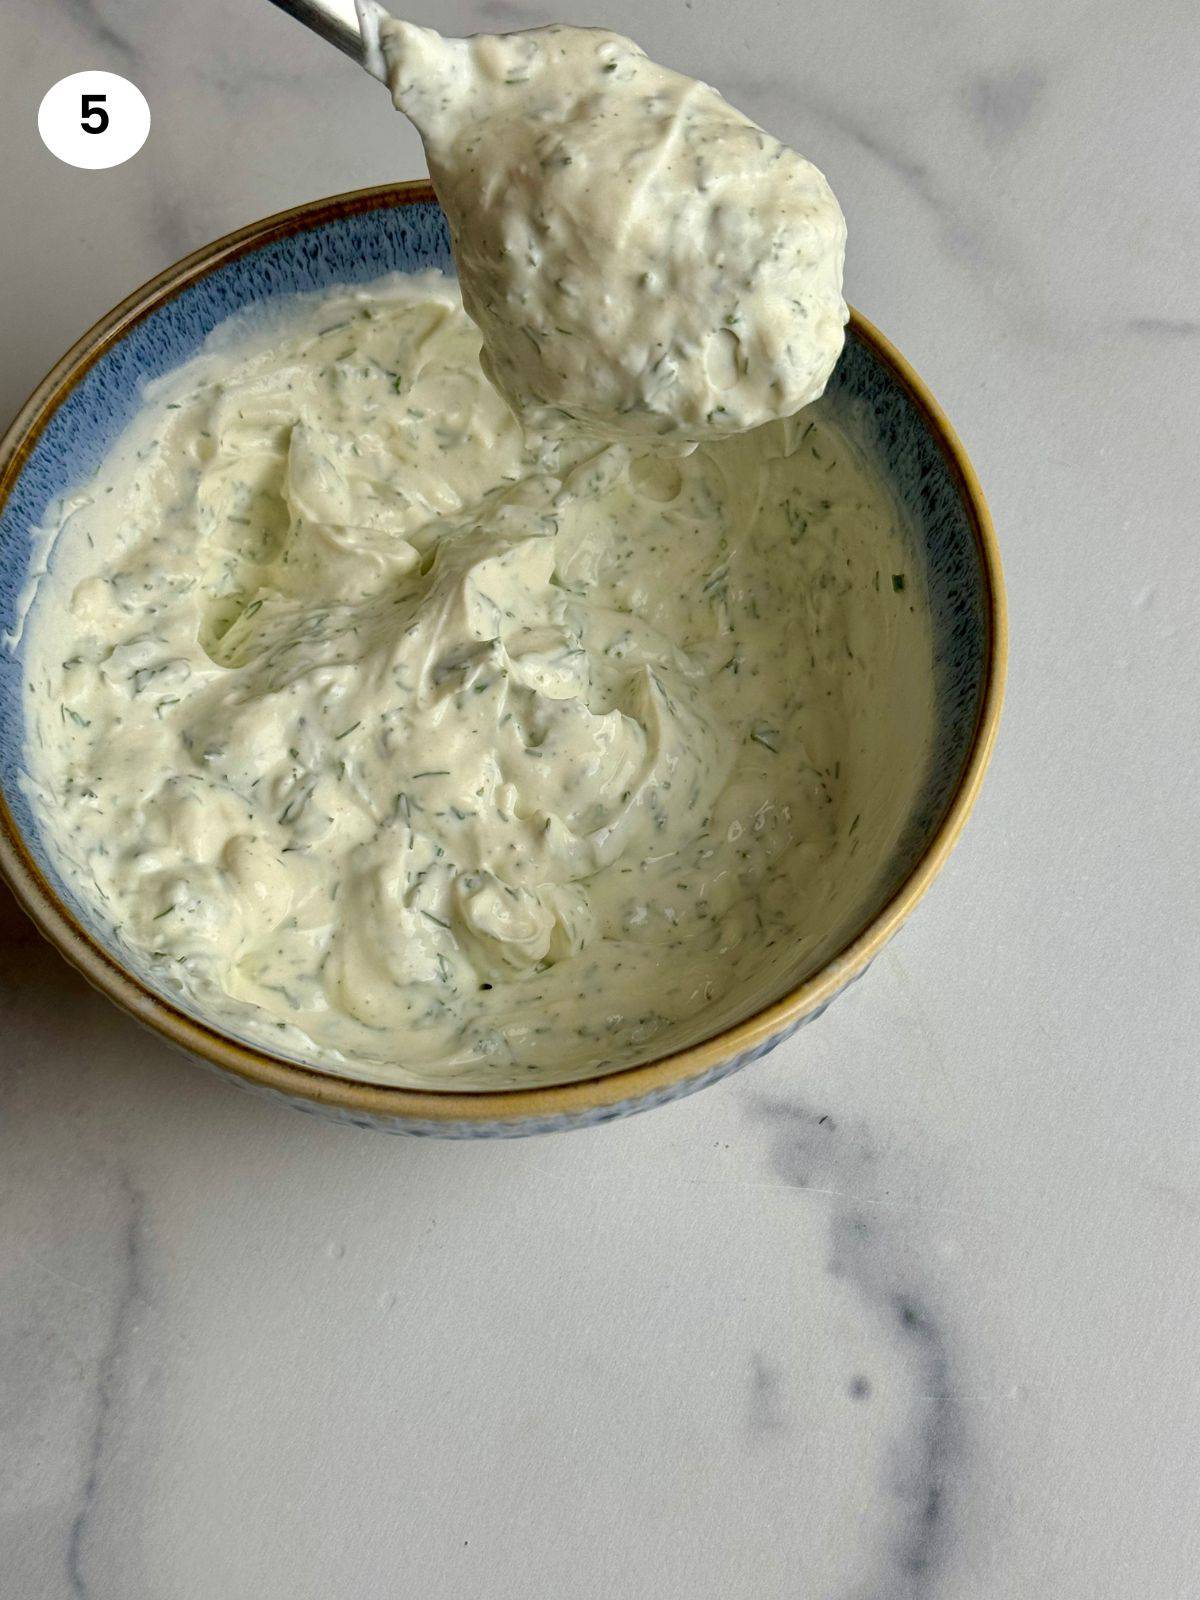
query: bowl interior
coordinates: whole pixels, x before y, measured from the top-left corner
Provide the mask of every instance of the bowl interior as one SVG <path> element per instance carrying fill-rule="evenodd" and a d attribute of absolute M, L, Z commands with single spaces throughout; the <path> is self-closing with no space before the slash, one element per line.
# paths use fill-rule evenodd
<path fill-rule="evenodd" d="M 803 949 L 763 974 L 755 994 L 740 994 L 728 1015 L 705 1016 L 682 1046 L 710 1036 L 793 990 L 863 934 L 911 873 L 945 819 L 974 745 L 989 672 L 988 574 L 962 481 L 925 410 L 862 325 L 855 323 L 823 404 L 882 471 L 904 514 L 906 568 L 914 597 L 928 616 L 927 648 L 916 677 L 905 682 L 900 667 L 879 692 L 892 695 L 894 736 L 873 754 L 875 788 L 884 795 L 880 824 L 845 880 L 827 919 Z M 96 470 L 140 404 L 143 387 L 192 356 L 215 326 L 233 313 L 290 294 L 367 281 L 392 271 L 452 270 L 445 219 L 436 203 L 418 198 L 403 204 L 381 197 L 376 204 L 324 208 L 324 213 L 226 256 L 136 320 L 72 381 L 24 458 L 0 513 L 0 792 L 33 864 L 90 939 L 121 965 L 130 965 L 94 912 L 62 878 L 22 781 L 24 619 L 39 575 L 53 559 L 49 535 L 61 498 Z"/>

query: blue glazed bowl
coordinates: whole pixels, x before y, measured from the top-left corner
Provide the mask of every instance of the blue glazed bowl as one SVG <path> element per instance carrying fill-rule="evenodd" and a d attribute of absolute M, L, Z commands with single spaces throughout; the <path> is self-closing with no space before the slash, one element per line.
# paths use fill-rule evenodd
<path fill-rule="evenodd" d="M 644 1064 L 578 1081 L 496 1092 L 416 1089 L 356 1081 L 273 1055 L 215 1030 L 162 997 L 116 958 L 88 907 L 77 900 L 59 874 L 22 786 L 24 727 L 21 616 L 42 555 L 37 532 L 58 499 L 97 467 L 139 406 L 143 386 L 191 357 L 214 326 L 233 313 L 276 296 L 376 278 L 392 270 L 452 269 L 446 222 L 427 183 L 410 183 L 321 200 L 258 223 L 207 246 L 147 284 L 90 330 L 42 382 L 0 444 L 0 868 L 39 929 L 104 993 L 189 1056 L 258 1091 L 354 1124 L 401 1132 L 459 1137 L 502 1136 L 591 1125 L 653 1106 L 716 1081 L 763 1055 L 822 1011 L 866 967 L 917 903 L 944 863 L 974 802 L 994 742 L 1001 706 L 1006 649 L 1003 584 L 993 528 L 974 472 L 943 414 L 908 364 L 866 320 L 852 312 L 847 344 L 829 389 L 833 402 L 869 419 L 877 459 L 908 515 L 928 593 L 933 635 L 934 739 L 914 801 L 887 859 L 879 864 L 869 904 L 819 967 L 770 1004 L 704 1042 Z"/>

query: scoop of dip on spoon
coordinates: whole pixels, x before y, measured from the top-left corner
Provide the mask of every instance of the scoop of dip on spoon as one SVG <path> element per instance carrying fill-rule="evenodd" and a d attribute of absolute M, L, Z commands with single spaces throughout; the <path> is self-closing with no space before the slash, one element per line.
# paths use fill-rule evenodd
<path fill-rule="evenodd" d="M 606 30 L 555 25 L 522 32 L 457 39 L 393 18 L 370 0 L 358 0 L 367 55 L 386 76 L 394 101 L 421 133 L 437 195 L 448 217 L 465 308 L 481 330 L 485 373 L 517 413 L 539 429 L 568 425 L 637 447 L 677 450 L 793 414 L 821 394 L 843 346 L 847 310 L 841 293 L 846 230 L 841 210 L 822 172 L 732 107 L 714 88 L 651 61 L 633 41 Z"/>

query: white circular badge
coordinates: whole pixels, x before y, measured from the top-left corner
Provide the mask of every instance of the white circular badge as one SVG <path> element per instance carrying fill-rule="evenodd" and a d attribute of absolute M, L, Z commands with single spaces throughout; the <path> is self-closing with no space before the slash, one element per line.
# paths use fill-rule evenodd
<path fill-rule="evenodd" d="M 139 151 L 148 136 L 151 118 L 147 101 L 135 84 L 114 73 L 95 70 L 75 73 L 58 81 L 43 97 L 38 114 L 38 129 L 44 145 L 60 160 L 77 168 L 96 169 L 109 168 L 123 163 Z"/>

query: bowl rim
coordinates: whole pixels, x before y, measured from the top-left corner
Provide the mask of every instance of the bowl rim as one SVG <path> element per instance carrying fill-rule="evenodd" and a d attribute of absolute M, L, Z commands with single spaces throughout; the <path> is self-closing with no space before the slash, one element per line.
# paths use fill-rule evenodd
<path fill-rule="evenodd" d="M 866 967 L 919 903 L 944 865 L 974 805 L 998 733 L 1007 664 L 1007 612 L 1000 555 L 992 519 L 973 466 L 943 410 L 907 360 L 871 322 L 851 307 L 848 329 L 886 366 L 924 419 L 947 464 L 971 523 L 986 587 L 984 686 L 966 760 L 939 826 L 901 884 L 855 937 L 787 995 L 704 1041 L 644 1063 L 564 1083 L 498 1090 L 420 1089 L 372 1082 L 297 1064 L 227 1036 L 177 1009 L 124 969 L 77 921 L 46 880 L 21 836 L 4 796 L 0 793 L 0 871 L 39 930 L 94 986 L 169 1042 L 248 1083 L 320 1106 L 372 1118 L 441 1123 L 521 1122 L 574 1115 L 667 1092 L 771 1041 L 822 1007 Z M 368 187 L 300 204 L 226 234 L 166 268 L 128 296 L 84 333 L 38 384 L 0 441 L 0 510 L 51 416 L 93 365 L 138 322 L 216 268 L 273 242 L 356 213 L 437 200 L 428 179 Z"/>

